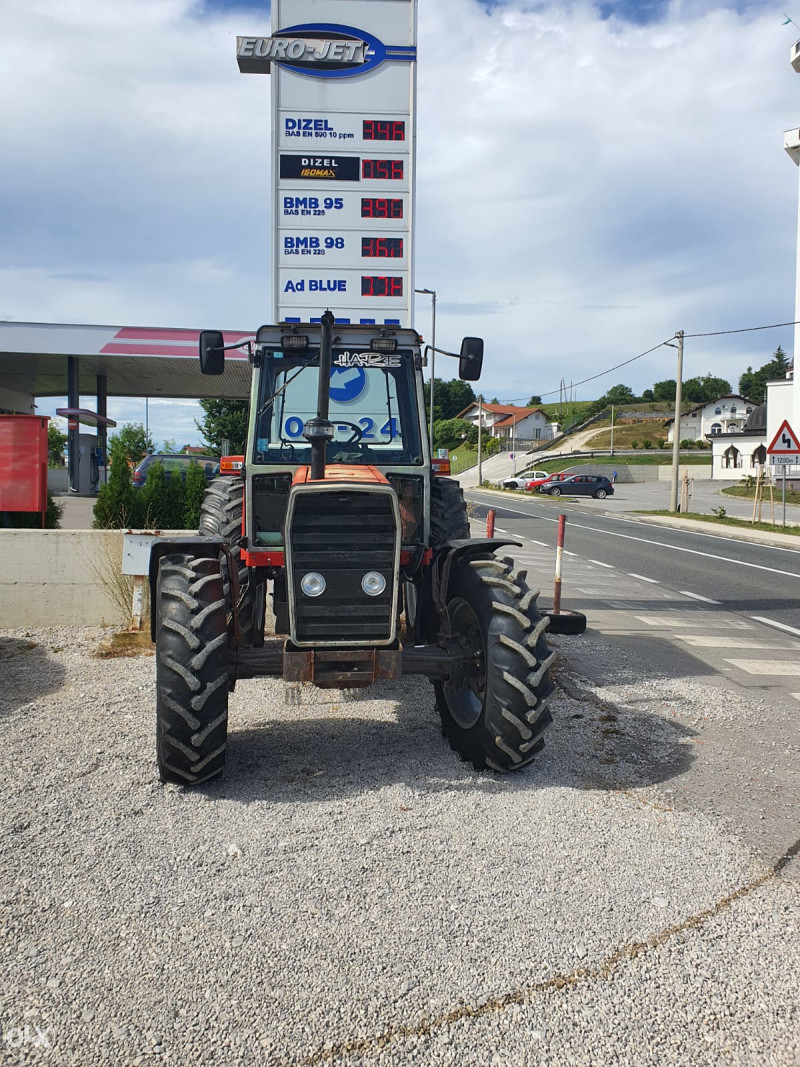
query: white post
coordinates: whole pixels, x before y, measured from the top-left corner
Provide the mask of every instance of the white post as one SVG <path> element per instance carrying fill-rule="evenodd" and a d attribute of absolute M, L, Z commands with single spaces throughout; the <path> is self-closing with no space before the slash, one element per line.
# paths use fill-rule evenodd
<path fill-rule="evenodd" d="M 684 331 L 677 331 L 675 336 L 678 342 L 677 346 L 678 354 L 677 361 L 675 402 L 673 430 L 674 436 L 669 510 L 675 513 L 678 509 L 679 453 L 680 449 L 682 382 L 683 352 Z"/>
<path fill-rule="evenodd" d="M 478 486 L 480 486 L 482 482 L 482 408 L 482 395 L 479 395 L 478 400 Z"/>

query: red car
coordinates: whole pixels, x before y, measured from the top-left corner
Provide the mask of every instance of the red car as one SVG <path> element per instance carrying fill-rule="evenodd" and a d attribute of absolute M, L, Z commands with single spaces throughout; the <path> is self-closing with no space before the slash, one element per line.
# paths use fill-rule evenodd
<path fill-rule="evenodd" d="M 543 487 L 542 491 L 547 491 L 547 487 L 556 482 L 560 482 L 572 476 L 569 472 L 554 473 L 543 479 L 535 479 L 528 482 L 525 487 L 526 491 L 532 491 L 534 492 Z"/>

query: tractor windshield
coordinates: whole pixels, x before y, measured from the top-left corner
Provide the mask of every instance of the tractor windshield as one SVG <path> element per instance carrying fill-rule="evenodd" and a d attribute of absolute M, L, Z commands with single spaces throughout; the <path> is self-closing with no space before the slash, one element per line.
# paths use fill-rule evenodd
<path fill-rule="evenodd" d="M 423 463 L 411 351 L 377 353 L 334 348 L 331 373 L 329 417 L 334 427 L 334 436 L 327 448 L 327 462 L 388 465 L 419 465 Z M 317 414 L 319 351 L 313 350 L 300 354 L 266 353 L 262 364 L 253 459 L 258 464 L 308 464 L 311 460 L 310 446 L 303 436 L 304 423 Z"/>

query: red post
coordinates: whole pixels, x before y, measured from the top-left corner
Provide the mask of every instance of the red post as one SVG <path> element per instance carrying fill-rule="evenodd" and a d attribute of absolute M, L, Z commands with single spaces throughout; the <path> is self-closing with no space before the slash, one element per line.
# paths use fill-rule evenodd
<path fill-rule="evenodd" d="M 560 614 L 561 589 L 561 577 L 562 563 L 565 535 L 566 515 L 560 514 L 558 518 L 557 551 L 556 555 L 555 582 L 553 604 L 553 614 Z"/>
<path fill-rule="evenodd" d="M 494 509 L 490 509 L 487 514 L 486 529 L 486 537 L 490 539 L 494 538 L 496 513 Z"/>

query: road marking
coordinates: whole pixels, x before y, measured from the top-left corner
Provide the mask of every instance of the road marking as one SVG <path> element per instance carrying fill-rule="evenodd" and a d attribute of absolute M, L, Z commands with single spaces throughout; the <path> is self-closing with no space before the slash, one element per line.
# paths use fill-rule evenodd
<path fill-rule="evenodd" d="M 714 635 L 696 635 L 674 634 L 675 638 L 691 646 L 701 648 L 732 648 L 767 650 L 793 650 L 791 646 L 770 644 L 760 642 L 748 639 L 718 634 Z"/>
<path fill-rule="evenodd" d="M 528 539 L 530 543 L 531 543 L 544 547 L 549 547 L 547 543 L 540 541 L 532 539 Z"/>
<path fill-rule="evenodd" d="M 569 551 L 564 549 L 563 554 L 567 556 L 573 557 L 577 556 L 577 553 Z"/>
<path fill-rule="evenodd" d="M 721 602 L 708 598 L 690 591 L 685 591 L 678 591 L 683 595 L 702 602 L 714 605 L 719 605 Z"/>
<path fill-rule="evenodd" d="M 749 660 L 726 659 L 726 662 L 751 675 L 794 676 L 800 676 L 800 663 L 783 660 L 767 660 L 763 659 Z"/>
<path fill-rule="evenodd" d="M 643 575 L 631 572 L 627 572 L 629 577 L 633 577 L 652 584 L 661 584 L 656 580 Z"/>
<path fill-rule="evenodd" d="M 570 527 L 586 530 L 595 533 L 632 540 L 654 547 L 661 547 L 672 550 L 714 559 L 728 563 L 766 571 L 772 574 L 788 576 L 800 580 L 800 574 L 793 572 L 787 572 L 768 566 L 756 564 L 724 556 L 661 542 L 656 542 L 644 537 L 638 537 L 601 529 L 570 521 Z M 759 545 L 774 550 L 785 551 L 798 555 L 797 550 L 791 549 L 785 549 L 780 546 L 768 545 Z M 693 530 L 679 532 L 715 537 L 720 540 L 735 540 L 702 533 Z M 635 520 L 619 518 L 615 516 L 615 521 L 628 522 L 643 526 L 648 525 Z M 545 521 L 557 522 L 558 518 L 544 515 L 536 515 Z M 532 514 L 526 512 L 516 513 L 530 519 Z M 752 542 L 746 542 L 734 541 L 739 544 L 752 544 Z"/>
<path fill-rule="evenodd" d="M 610 569 L 614 569 L 613 565 L 601 561 L 590 559 L 586 562 L 592 563 L 599 566 Z"/>
<path fill-rule="evenodd" d="M 789 633 L 800 636 L 800 629 L 795 628 L 785 624 L 763 617 L 753 616 L 750 618 Z"/>
<path fill-rule="evenodd" d="M 789 694 L 800 702 L 800 693 L 791 693 L 793 694 Z"/>
<path fill-rule="evenodd" d="M 726 617 L 718 613 L 698 612 L 694 613 L 697 618 L 697 625 L 706 628 L 716 628 L 752 630 L 750 624 L 741 619 Z M 634 616 L 640 621 L 649 625 L 667 628 L 684 628 L 689 624 L 686 620 L 690 610 L 680 615 L 670 615 L 666 612 L 654 615 L 640 615 Z"/>

